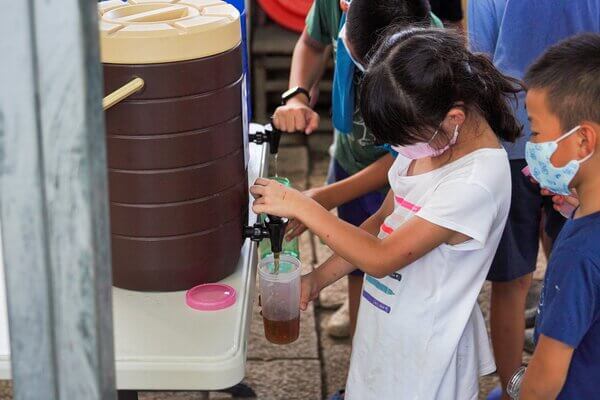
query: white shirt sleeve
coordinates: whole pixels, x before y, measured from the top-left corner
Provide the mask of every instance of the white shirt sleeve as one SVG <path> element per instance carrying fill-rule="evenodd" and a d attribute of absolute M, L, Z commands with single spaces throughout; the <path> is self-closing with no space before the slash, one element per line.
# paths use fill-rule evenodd
<path fill-rule="evenodd" d="M 498 212 L 497 205 L 490 192 L 479 184 L 457 180 L 442 183 L 438 186 L 415 215 L 439 226 L 455 231 L 470 237 L 476 242 L 476 248 L 483 248 L 488 239 Z"/>

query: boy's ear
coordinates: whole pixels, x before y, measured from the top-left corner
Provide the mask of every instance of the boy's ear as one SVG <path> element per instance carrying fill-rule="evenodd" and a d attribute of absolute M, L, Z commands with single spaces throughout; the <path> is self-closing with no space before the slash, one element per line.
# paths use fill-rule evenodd
<path fill-rule="evenodd" d="M 592 123 L 587 122 L 583 122 L 580 126 L 579 133 L 578 131 L 579 139 L 579 152 L 578 156 L 581 158 L 585 157 L 596 150 L 600 136 L 600 125 Z"/>

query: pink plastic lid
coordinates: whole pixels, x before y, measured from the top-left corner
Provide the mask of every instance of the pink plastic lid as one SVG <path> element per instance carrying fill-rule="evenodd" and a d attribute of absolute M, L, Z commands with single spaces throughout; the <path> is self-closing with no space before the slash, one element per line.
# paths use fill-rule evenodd
<path fill-rule="evenodd" d="M 228 285 L 214 283 L 216 284 L 207 284 L 199 285 L 187 291 L 186 296 L 186 304 L 193 309 L 204 311 L 214 311 L 224 309 L 234 304 L 236 300 L 236 292 L 234 288 Z"/>

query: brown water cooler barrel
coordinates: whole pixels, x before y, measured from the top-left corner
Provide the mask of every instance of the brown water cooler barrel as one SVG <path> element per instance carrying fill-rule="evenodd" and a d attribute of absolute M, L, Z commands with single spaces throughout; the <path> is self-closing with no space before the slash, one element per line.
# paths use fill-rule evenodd
<path fill-rule="evenodd" d="M 248 197 L 242 115 L 242 67 L 239 14 L 235 8 L 217 0 L 139 1 L 124 3 L 120 0 L 99 3 L 102 60 L 104 67 L 105 93 L 109 94 L 137 77 L 144 81 L 143 89 L 107 110 L 106 116 L 114 286 L 145 291 L 166 291 L 187 289 L 199 284 L 221 280 L 233 272 L 238 261 L 242 244 L 242 230 L 247 218 Z"/>

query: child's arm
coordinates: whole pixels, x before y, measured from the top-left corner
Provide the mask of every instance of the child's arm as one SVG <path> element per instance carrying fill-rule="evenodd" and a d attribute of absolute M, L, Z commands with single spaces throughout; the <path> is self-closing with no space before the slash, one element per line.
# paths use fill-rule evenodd
<path fill-rule="evenodd" d="M 563 343 L 541 334 L 532 359 L 528 367 L 521 385 L 520 396 L 520 400 L 546 400 L 555 399 L 560 392 L 565 382 L 574 349 Z"/>
<path fill-rule="evenodd" d="M 394 157 L 389 153 L 357 173 L 347 178 L 332 184 L 307 191 L 305 194 L 313 199 L 324 207 L 325 209 L 330 210 L 373 191 L 378 190 L 386 186 L 388 182 L 387 174 L 394 161 Z M 288 239 L 301 235 L 307 228 L 300 221 L 295 221 L 290 224 Z"/>
<path fill-rule="evenodd" d="M 321 290 L 345 276 L 355 269 L 355 266 L 337 255 L 333 255 L 319 267 L 312 272 L 302 277 L 302 291 L 300 309 L 306 310 L 308 303 L 316 298 Z M 374 236 L 378 234 L 379 228 L 385 219 L 385 217 L 391 213 L 393 209 L 393 193 L 390 191 L 379 210 L 362 224 L 360 228 Z"/>
<path fill-rule="evenodd" d="M 289 87 L 292 88 L 298 86 L 310 90 L 317 84 L 323 72 L 327 59 L 327 47 L 310 36 L 305 28 L 294 49 L 290 74 Z M 312 110 L 309 100 L 306 96 L 300 94 L 288 100 L 286 104 L 279 107 L 275 110 L 273 117 L 273 123 L 276 128 L 282 131 L 287 132 L 303 131 L 308 134 L 317 129 L 319 122 L 319 117 L 317 113 Z"/>
<path fill-rule="evenodd" d="M 459 243 L 469 239 L 464 235 L 432 223 L 415 216 L 402 225 L 385 239 L 380 239 L 365 231 L 337 218 L 312 199 L 307 198 L 297 191 L 286 187 L 276 182 L 260 178 L 250 190 L 256 198 L 253 207 L 254 213 L 268 213 L 285 217 L 291 217 L 299 219 L 314 233 L 318 236 L 337 254 L 351 264 L 359 267 L 366 273 L 377 278 L 385 276 L 415 261 L 443 243 Z"/>

